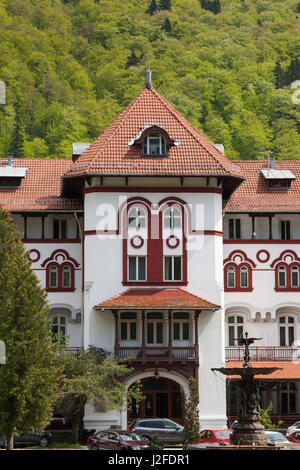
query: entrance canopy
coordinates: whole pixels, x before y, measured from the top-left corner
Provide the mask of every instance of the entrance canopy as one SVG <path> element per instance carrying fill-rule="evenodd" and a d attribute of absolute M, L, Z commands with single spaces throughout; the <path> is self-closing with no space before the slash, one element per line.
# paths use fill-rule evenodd
<path fill-rule="evenodd" d="M 180 288 L 131 288 L 126 291 L 98 304 L 93 308 L 102 310 L 121 309 L 173 309 L 185 309 L 218 310 L 221 306 L 216 305 Z"/>

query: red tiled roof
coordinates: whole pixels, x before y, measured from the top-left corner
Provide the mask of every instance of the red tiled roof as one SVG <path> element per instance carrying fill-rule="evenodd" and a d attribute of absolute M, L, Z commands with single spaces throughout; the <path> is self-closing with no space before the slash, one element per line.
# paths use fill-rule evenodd
<path fill-rule="evenodd" d="M 218 309 L 218 306 L 199 297 L 180 288 L 131 288 L 122 293 L 115 296 L 99 304 L 94 308 L 98 309 L 139 308 L 162 308 L 176 309 L 180 308 L 203 309 Z"/>
<path fill-rule="evenodd" d="M 277 367 L 283 370 L 278 370 L 269 375 L 259 375 L 255 376 L 255 379 L 268 380 L 300 380 L 300 362 L 274 361 L 263 361 L 257 362 L 252 361 L 251 363 L 253 368 L 268 367 Z M 242 367 L 243 362 L 230 361 L 226 363 L 226 368 L 231 368 Z M 241 378 L 238 376 L 227 376 L 231 379 L 236 379 Z"/>
<path fill-rule="evenodd" d="M 231 161 L 220 152 L 165 99 L 156 90 L 145 88 L 127 107 L 120 115 L 86 150 L 67 171 L 67 175 L 94 174 L 104 174 L 189 175 L 210 174 L 240 176 L 240 172 L 236 163 Z M 151 124 L 160 126 L 169 134 L 170 138 L 180 142 L 180 146 L 171 146 L 168 157 L 141 157 L 138 145 L 128 146 L 130 140 L 136 138 L 143 129 Z"/>
<path fill-rule="evenodd" d="M 72 162 L 66 159 L 13 159 L 13 167 L 24 167 L 28 168 L 25 178 L 22 178 L 21 187 L 17 189 L 0 189 L 0 203 L 3 208 L 10 211 L 45 210 L 67 210 L 82 209 L 81 200 L 60 197 L 61 183 L 61 176 L 65 173 Z M 7 161 L 6 159 L 0 159 L 0 166 L 5 166 Z"/>
<path fill-rule="evenodd" d="M 275 169 L 288 170 L 292 171 L 296 178 L 291 184 L 291 189 L 287 190 L 269 190 L 267 182 L 260 172 L 261 168 L 267 168 L 267 161 L 240 161 L 236 162 L 240 168 L 242 175 L 245 179 L 226 202 L 225 207 L 226 211 L 239 211 L 255 212 L 266 211 L 270 212 L 287 211 L 300 211 L 300 161 L 294 160 L 290 161 L 286 160 L 275 161 Z"/>

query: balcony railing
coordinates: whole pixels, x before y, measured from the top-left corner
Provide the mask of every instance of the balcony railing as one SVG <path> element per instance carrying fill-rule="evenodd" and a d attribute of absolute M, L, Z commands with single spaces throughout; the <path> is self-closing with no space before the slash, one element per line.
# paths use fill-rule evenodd
<path fill-rule="evenodd" d="M 281 347 L 277 346 L 271 347 L 272 346 L 262 347 L 258 346 L 249 348 L 250 356 L 250 361 L 300 361 L 300 347 Z M 244 347 L 226 347 L 226 359 L 230 361 L 244 361 Z"/>
<path fill-rule="evenodd" d="M 161 346 L 163 347 L 119 347 L 117 353 L 118 357 L 123 358 L 130 358 L 134 362 L 197 362 L 197 358 L 196 349 L 194 346 L 188 347 L 170 347 L 172 348 Z"/>

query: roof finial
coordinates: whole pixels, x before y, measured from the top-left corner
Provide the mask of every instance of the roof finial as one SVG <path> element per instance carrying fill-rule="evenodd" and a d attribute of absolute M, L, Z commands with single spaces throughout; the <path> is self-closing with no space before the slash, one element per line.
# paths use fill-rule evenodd
<path fill-rule="evenodd" d="M 146 83 L 146 88 L 150 89 L 153 88 L 152 82 L 151 81 L 151 76 L 152 72 L 149 66 L 147 70 Z"/>

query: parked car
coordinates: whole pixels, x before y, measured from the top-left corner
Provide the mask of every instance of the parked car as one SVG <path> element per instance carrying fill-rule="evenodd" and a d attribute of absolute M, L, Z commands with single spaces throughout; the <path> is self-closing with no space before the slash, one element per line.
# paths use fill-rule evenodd
<path fill-rule="evenodd" d="M 230 442 L 230 435 L 233 431 L 230 429 L 208 429 L 200 431 L 200 435 L 201 439 L 201 443 L 218 443 L 229 444 Z"/>
<path fill-rule="evenodd" d="M 87 444 L 88 438 L 91 436 L 96 434 L 96 429 L 89 429 L 81 428 L 79 432 L 79 442 L 82 444 Z"/>
<path fill-rule="evenodd" d="M 290 434 L 286 436 L 289 442 L 297 443 L 300 444 L 300 430 L 296 431 L 295 431 Z"/>
<path fill-rule="evenodd" d="M 293 425 L 292 425 L 287 428 L 286 435 L 287 436 L 291 434 L 295 431 L 299 430 L 300 432 L 300 421 L 295 422 Z"/>
<path fill-rule="evenodd" d="M 31 445 L 45 447 L 50 443 L 52 439 L 52 434 L 46 431 L 36 432 L 21 433 L 18 435 L 14 436 L 14 447 L 21 447 Z M 7 440 L 5 436 L 1 436 L 0 439 L 0 447 L 5 448 L 6 446 Z"/>
<path fill-rule="evenodd" d="M 267 439 L 267 443 L 272 445 L 273 443 L 274 445 L 279 443 L 282 444 L 289 444 L 289 440 L 281 433 L 276 431 L 265 431 L 265 432 Z"/>
<path fill-rule="evenodd" d="M 144 418 L 146 419 L 139 418 L 132 423 L 130 427 L 130 431 L 134 432 L 146 440 L 150 440 L 154 434 L 158 436 L 159 440 L 163 443 L 182 443 L 184 439 L 183 426 L 180 425 L 166 418 Z"/>
<path fill-rule="evenodd" d="M 144 450 L 148 448 L 148 441 L 142 440 L 139 435 L 135 434 L 134 432 L 119 430 L 110 430 L 106 431 L 100 431 L 93 435 L 88 438 L 87 443 L 89 450 Z"/>

